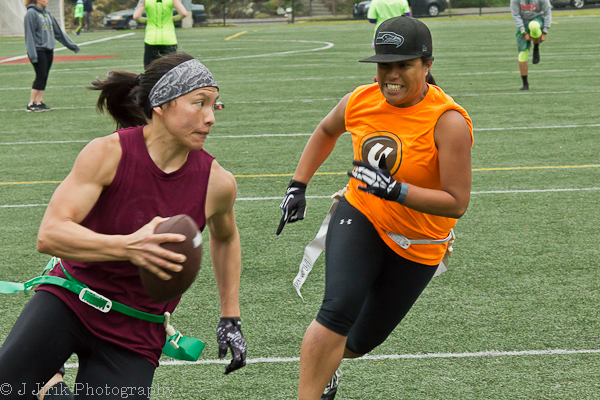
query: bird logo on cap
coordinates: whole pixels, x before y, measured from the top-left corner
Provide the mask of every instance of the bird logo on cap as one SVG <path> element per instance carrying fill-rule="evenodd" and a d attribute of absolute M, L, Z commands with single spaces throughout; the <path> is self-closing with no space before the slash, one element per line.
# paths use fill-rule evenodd
<path fill-rule="evenodd" d="M 379 32 L 376 39 L 376 45 L 388 45 L 386 44 L 396 45 L 396 48 L 401 47 L 404 42 L 404 37 L 396 33 L 392 32 Z"/>

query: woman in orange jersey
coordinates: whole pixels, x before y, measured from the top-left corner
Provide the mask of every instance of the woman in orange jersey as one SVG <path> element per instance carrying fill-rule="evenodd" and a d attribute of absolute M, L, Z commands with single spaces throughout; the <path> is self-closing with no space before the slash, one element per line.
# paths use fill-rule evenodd
<path fill-rule="evenodd" d="M 431 35 L 426 25 L 415 19 L 403 16 L 387 20 L 378 27 L 375 42 L 376 55 L 361 61 L 377 63 L 377 83 L 360 87 L 344 97 L 317 127 L 304 150 L 281 207 L 283 215 L 278 234 L 286 223 L 303 219 L 306 205 L 305 196 L 306 185 L 333 149 L 339 136 L 347 130 L 352 134 L 355 167 L 351 172 L 348 190 L 331 217 L 326 240 L 326 283 L 324 299 L 317 316 L 305 333 L 300 354 L 300 377 L 298 398 L 302 400 L 333 399 L 337 390 L 337 369 L 343 357 L 360 357 L 383 342 L 401 321 L 434 275 L 446 252 L 456 220 L 464 214 L 470 202 L 472 125 L 467 112 L 439 88 L 425 82 L 433 61 Z"/>

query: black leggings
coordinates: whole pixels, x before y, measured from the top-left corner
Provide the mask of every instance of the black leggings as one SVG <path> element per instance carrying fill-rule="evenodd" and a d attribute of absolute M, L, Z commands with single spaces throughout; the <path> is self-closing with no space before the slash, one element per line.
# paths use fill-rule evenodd
<path fill-rule="evenodd" d="M 21 399 L 32 400 L 32 394 L 37 392 L 59 369 L 74 352 L 78 354 L 79 366 L 73 391 L 76 399 L 147 399 L 152 383 L 155 367 L 151 362 L 124 348 L 98 338 L 89 331 L 72 311 L 56 296 L 48 292 L 40 290 L 29 301 L 0 349 L 0 398 Z M 73 396 L 64 396 L 59 387 L 54 387 L 47 399 L 73 399 Z"/>
<path fill-rule="evenodd" d="M 326 283 L 324 300 L 316 318 L 317 322 L 340 335 L 347 336 L 346 349 L 358 354 L 366 354 L 384 341 L 405 316 L 434 275 L 438 266 L 427 266 L 404 259 L 391 250 L 380 237 L 370 221 L 344 198 L 340 202 L 331 219 L 326 237 Z"/>
<path fill-rule="evenodd" d="M 53 50 L 49 50 L 37 49 L 38 61 L 35 63 L 32 62 L 36 75 L 36 77 L 33 83 L 32 88 L 33 89 L 41 91 L 45 90 L 49 74 L 53 61 Z"/>

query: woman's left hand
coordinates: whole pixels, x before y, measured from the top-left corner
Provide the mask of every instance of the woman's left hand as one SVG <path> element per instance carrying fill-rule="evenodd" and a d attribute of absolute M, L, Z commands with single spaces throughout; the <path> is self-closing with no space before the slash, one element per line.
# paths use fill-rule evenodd
<path fill-rule="evenodd" d="M 360 161 L 353 161 L 354 169 L 348 173 L 349 176 L 358 180 L 366 184 L 366 186 L 358 186 L 359 189 L 366 192 L 387 200 L 403 203 L 407 190 L 407 184 L 394 180 L 389 171 L 385 166 L 385 157 L 382 156 L 379 163 L 379 167 L 375 167 L 368 163 Z"/>

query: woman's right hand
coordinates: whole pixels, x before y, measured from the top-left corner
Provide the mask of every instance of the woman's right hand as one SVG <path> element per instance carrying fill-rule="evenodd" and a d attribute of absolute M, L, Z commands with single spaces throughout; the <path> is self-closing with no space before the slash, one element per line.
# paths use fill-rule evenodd
<path fill-rule="evenodd" d="M 145 269 L 159 277 L 160 279 L 167 280 L 171 279 L 169 272 L 179 272 L 183 267 L 179 264 L 185 261 L 186 257 L 182 254 L 176 253 L 168 250 L 162 247 L 160 243 L 173 242 L 182 242 L 186 239 L 185 235 L 170 233 L 154 234 L 156 227 L 169 218 L 155 217 L 147 224 L 134 233 L 126 236 L 126 256 L 132 263 Z"/>

